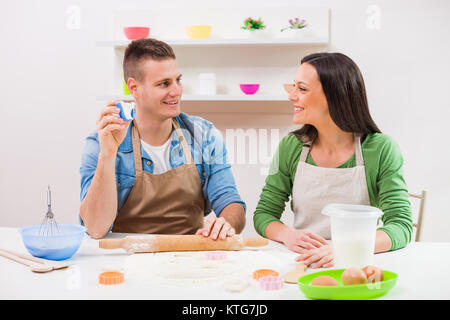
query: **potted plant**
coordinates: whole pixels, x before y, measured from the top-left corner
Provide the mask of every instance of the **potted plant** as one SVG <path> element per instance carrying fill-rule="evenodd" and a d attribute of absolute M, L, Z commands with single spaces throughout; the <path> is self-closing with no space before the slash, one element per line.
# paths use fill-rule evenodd
<path fill-rule="evenodd" d="M 294 36 L 301 35 L 303 34 L 303 30 L 301 30 L 307 26 L 306 20 L 305 19 L 293 18 L 288 20 L 289 24 L 289 25 L 281 30 L 281 32 L 288 31 L 289 34 Z"/>
<path fill-rule="evenodd" d="M 250 17 L 246 19 L 245 18 L 243 26 L 241 26 L 241 29 L 246 30 L 249 32 L 248 34 L 253 37 L 262 35 L 262 29 L 263 31 L 266 27 L 266 26 L 262 20 L 261 18 L 257 19 L 254 19 Z"/>

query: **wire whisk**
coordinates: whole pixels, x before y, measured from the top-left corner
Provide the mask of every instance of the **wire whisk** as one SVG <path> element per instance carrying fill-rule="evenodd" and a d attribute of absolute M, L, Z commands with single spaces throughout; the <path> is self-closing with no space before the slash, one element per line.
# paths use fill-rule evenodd
<path fill-rule="evenodd" d="M 51 236 L 59 234 L 59 230 L 58 225 L 54 217 L 54 214 L 51 209 L 51 196 L 50 185 L 48 185 L 47 196 L 47 201 L 48 209 L 42 222 L 39 229 L 39 235 L 46 236 Z"/>

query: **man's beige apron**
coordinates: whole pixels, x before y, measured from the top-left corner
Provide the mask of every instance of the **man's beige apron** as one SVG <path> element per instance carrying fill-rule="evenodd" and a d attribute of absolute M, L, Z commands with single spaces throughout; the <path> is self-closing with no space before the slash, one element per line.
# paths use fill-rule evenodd
<path fill-rule="evenodd" d="M 140 136 L 136 126 L 132 123 L 132 138 L 136 176 L 134 185 L 126 201 L 120 210 L 115 220 L 112 232 L 135 233 L 168 234 L 194 234 L 199 228 L 203 227 L 204 215 L 204 201 L 199 174 L 193 160 L 189 147 L 177 121 L 173 118 L 173 125 L 179 137 L 187 163 L 161 174 L 155 175 L 143 170 L 142 164 Z"/>
<path fill-rule="evenodd" d="M 293 199 L 294 225 L 295 229 L 305 229 L 321 236 L 326 239 L 331 239 L 330 218 L 321 213 L 323 207 L 328 204 L 333 203 L 370 205 L 370 200 L 368 192 L 364 163 L 361 148 L 361 140 L 359 135 L 355 135 L 355 151 L 356 167 L 350 168 L 325 168 L 307 164 L 306 160 L 310 150 L 311 143 L 303 145 L 294 181 L 292 199 Z"/>

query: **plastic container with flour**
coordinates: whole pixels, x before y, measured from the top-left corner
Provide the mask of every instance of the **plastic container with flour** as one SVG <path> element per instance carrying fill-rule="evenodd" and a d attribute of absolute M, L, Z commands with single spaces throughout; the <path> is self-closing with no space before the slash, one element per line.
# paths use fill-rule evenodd
<path fill-rule="evenodd" d="M 362 268 L 373 263 L 375 244 L 377 223 L 378 219 L 383 213 L 380 209 L 374 207 L 361 205 L 339 204 L 329 204 L 322 209 L 322 213 L 330 217 L 331 227 L 331 236 L 335 268 L 342 268 L 355 267 Z"/>

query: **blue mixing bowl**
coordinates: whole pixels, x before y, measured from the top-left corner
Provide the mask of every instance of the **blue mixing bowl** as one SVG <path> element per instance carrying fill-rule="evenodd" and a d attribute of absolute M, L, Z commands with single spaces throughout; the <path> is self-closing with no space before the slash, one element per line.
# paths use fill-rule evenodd
<path fill-rule="evenodd" d="M 53 236 L 47 236 L 39 235 L 39 231 L 40 225 L 34 225 L 20 229 L 19 231 L 22 237 L 23 242 L 29 253 L 36 257 L 52 260 L 63 260 L 68 259 L 74 255 L 79 248 L 83 239 L 86 229 L 85 227 L 79 225 L 63 224 L 58 224 L 58 228 L 59 232 L 55 232 Z"/>

